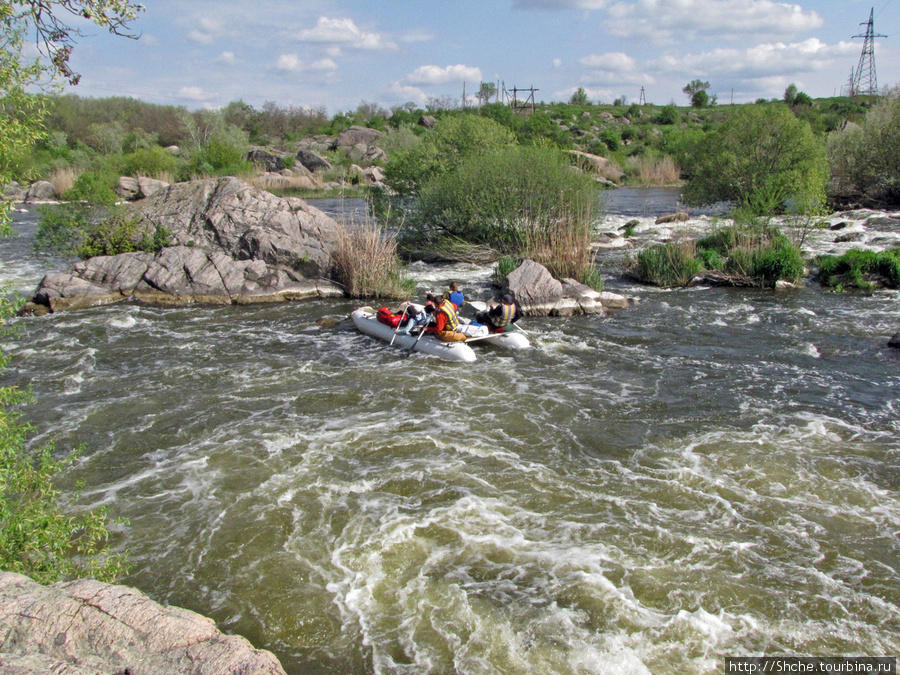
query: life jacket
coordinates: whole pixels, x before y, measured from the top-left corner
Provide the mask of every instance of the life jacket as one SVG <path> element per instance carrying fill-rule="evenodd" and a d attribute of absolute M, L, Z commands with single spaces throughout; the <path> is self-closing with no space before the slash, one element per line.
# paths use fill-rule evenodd
<path fill-rule="evenodd" d="M 511 323 L 516 314 L 516 308 L 514 304 L 501 304 L 501 315 L 498 317 L 492 317 L 492 322 L 496 328 L 503 328 Z"/>
<path fill-rule="evenodd" d="M 377 311 L 376 316 L 378 321 L 395 329 L 401 322 L 401 315 L 393 314 L 387 307 L 382 307 Z"/>
<path fill-rule="evenodd" d="M 449 299 L 445 299 L 439 310 L 444 312 L 447 317 L 447 330 L 456 331 L 460 325 L 454 304 Z"/>

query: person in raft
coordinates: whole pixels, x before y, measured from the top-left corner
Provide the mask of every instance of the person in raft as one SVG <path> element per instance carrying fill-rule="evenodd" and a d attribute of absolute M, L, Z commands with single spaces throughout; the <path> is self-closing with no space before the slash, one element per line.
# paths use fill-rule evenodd
<path fill-rule="evenodd" d="M 457 312 L 458 312 L 463 305 L 465 301 L 463 293 L 459 289 L 459 283 L 453 280 L 449 285 L 450 294 L 444 297 L 453 303 Z M 427 302 L 433 302 L 436 295 L 430 290 L 425 293 Z"/>
<path fill-rule="evenodd" d="M 409 334 L 416 327 L 420 328 L 426 325 L 431 319 L 431 315 L 434 311 L 433 305 L 427 305 L 421 312 L 411 303 L 407 303 L 401 316 L 401 323 L 397 333 L 404 334 Z"/>
<path fill-rule="evenodd" d="M 454 281 L 449 284 L 450 295 L 449 293 L 449 300 L 456 305 L 458 311 L 462 307 L 465 301 L 463 293 L 459 289 L 459 282 Z"/>
<path fill-rule="evenodd" d="M 478 313 L 475 318 L 478 322 L 487 326 L 490 332 L 495 333 L 501 333 L 506 331 L 508 327 L 512 325 L 521 318 L 522 314 L 519 308 L 511 295 L 507 294 L 502 297 L 500 304 L 494 305 L 486 311 Z"/>
<path fill-rule="evenodd" d="M 465 340 L 467 336 L 459 330 L 461 325 L 458 318 L 455 304 L 440 294 L 430 297 L 435 307 L 434 319 L 432 325 L 428 326 L 424 329 L 426 332 L 434 334 L 437 338 L 448 342 Z"/>

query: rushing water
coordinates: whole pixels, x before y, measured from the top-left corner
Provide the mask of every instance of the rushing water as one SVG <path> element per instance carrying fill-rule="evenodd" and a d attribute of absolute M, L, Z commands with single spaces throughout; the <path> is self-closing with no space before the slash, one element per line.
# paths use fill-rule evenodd
<path fill-rule="evenodd" d="M 728 655 L 898 655 L 900 648 L 900 353 L 885 344 L 900 327 L 899 294 L 839 295 L 811 287 L 787 293 L 724 289 L 663 291 L 630 286 L 610 275 L 608 286 L 642 301 L 609 317 L 525 319 L 536 348 L 517 354 L 483 344 L 477 364 L 456 364 L 398 351 L 354 331 L 345 318 L 354 304 L 340 301 L 219 308 L 156 308 L 127 304 L 19 320 L 25 334 L 2 345 L 13 359 L 1 382 L 32 388 L 36 401 L 23 411 L 35 427 L 34 445 L 53 440 L 59 451 L 84 446 L 68 480 L 85 482 L 84 501 L 130 521 L 116 530 L 117 546 L 129 550 L 135 569 L 126 581 L 161 601 L 194 609 L 277 654 L 289 673 L 715 673 Z M 1 278 L 29 292 L 51 261 L 32 258 L 26 238 L 0 242 Z M 461 278 L 470 298 L 487 298 L 489 268 L 417 266 L 412 268 L 423 289 Z M 632 212 L 648 215 L 655 207 L 637 195 Z M 34 230 L 23 213 L 18 229 Z"/>

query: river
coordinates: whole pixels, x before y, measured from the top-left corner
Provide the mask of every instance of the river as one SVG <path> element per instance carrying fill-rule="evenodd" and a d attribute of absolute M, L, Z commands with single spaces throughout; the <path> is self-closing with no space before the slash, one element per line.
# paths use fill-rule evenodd
<path fill-rule="evenodd" d="M 35 402 L 22 409 L 35 428 L 32 446 L 53 442 L 59 452 L 83 448 L 66 481 L 84 483 L 83 502 L 129 521 L 115 528 L 115 546 L 130 553 L 134 571 L 124 580 L 159 601 L 195 610 L 276 654 L 289 674 L 424 673 L 671 674 L 720 673 L 727 655 L 898 655 L 900 651 L 900 354 L 885 343 L 900 327 L 898 293 L 834 294 L 812 285 L 786 293 L 718 288 L 666 291 L 629 284 L 610 271 L 606 287 L 641 301 L 610 316 L 525 319 L 536 348 L 523 353 L 478 346 L 479 360 L 467 366 L 400 352 L 355 331 L 346 318 L 356 303 L 335 300 L 245 307 L 158 308 L 126 304 L 14 321 L 25 332 L 2 345 L 12 359 L 0 382 L 32 388 Z M 15 226 L 24 236 L 0 242 L 0 280 L 29 293 L 47 268 L 64 262 L 31 254 L 34 217 L 22 212 Z M 412 265 L 421 290 L 459 279 L 471 299 L 487 299 L 489 267 Z M 672 207 L 673 192 L 620 194 L 607 207 L 618 215 L 649 215 Z"/>

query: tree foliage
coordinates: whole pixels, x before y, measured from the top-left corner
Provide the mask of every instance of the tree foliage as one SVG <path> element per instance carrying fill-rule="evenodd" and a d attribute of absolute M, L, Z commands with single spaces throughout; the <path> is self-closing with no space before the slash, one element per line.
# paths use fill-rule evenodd
<path fill-rule="evenodd" d="M 842 130 L 834 132 L 829 136 L 827 148 L 834 178 L 833 189 L 837 198 L 844 201 L 858 201 L 871 206 L 892 206 L 900 204 L 900 88 L 896 88 L 893 92 L 875 105 L 869 112 L 862 126 L 854 124 L 848 125 Z"/>
<path fill-rule="evenodd" d="M 755 215 L 765 215 L 784 211 L 790 203 L 796 211 L 807 212 L 824 206 L 828 165 L 822 140 L 814 135 L 807 123 L 797 119 L 785 105 L 751 105 L 736 111 L 716 130 L 706 135 L 693 146 L 687 159 L 688 180 L 685 192 L 686 201 L 693 204 L 731 202 Z"/>
<path fill-rule="evenodd" d="M 61 472 L 73 460 L 73 454 L 62 460 L 56 458 L 51 447 L 42 448 L 35 456 L 25 448 L 29 428 L 10 407 L 22 403 L 26 397 L 14 387 L 1 387 L 0 392 L 0 568 L 26 574 L 43 583 L 52 583 L 63 577 L 90 576 L 112 582 L 125 570 L 125 559 L 109 553 L 110 533 L 105 509 L 73 513 L 71 496 L 64 500 L 56 484 Z M 117 34 L 122 34 L 141 6 L 121 0 L 8 0 L 0 4 L 0 185 L 5 184 L 16 157 L 26 152 L 41 135 L 45 110 L 42 98 L 28 93 L 29 88 L 46 84 L 54 77 L 60 76 L 75 84 L 78 78 L 68 64 L 74 41 L 81 33 L 61 19 L 60 12 L 85 17 Z M 7 319 L 15 313 L 16 305 L 5 295 L 0 293 L 0 333 L 4 333 Z M 33 32 L 47 64 L 23 55 L 27 35 Z M 0 235 L 8 232 L 8 211 L 0 211 Z M 0 368 L 5 366 L 6 358 L 0 351 Z"/>

